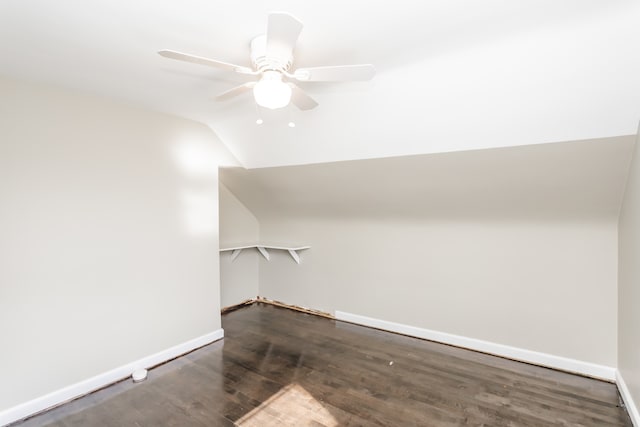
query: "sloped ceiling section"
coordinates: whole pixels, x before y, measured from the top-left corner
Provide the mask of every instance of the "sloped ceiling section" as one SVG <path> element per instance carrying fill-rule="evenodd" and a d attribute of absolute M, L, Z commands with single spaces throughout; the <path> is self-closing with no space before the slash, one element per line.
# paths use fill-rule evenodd
<path fill-rule="evenodd" d="M 443 0 L 375 2 L 365 0 L 308 2 L 289 0 L 249 0 L 232 2 L 151 0 L 94 2 L 78 0 L 3 0 L 0 4 L 0 74 L 46 82 L 119 99 L 208 124 L 246 167 L 253 168 L 578 140 L 634 134 L 640 114 L 640 3 L 636 0 L 517 0 Z M 249 66 L 249 41 L 264 30 L 269 11 L 287 11 L 298 17 L 305 25 L 295 52 L 296 67 L 361 63 L 373 63 L 379 72 L 372 82 L 341 84 L 306 84 L 304 89 L 320 103 L 319 108 L 303 113 L 291 107 L 273 112 L 257 110 L 250 94 L 221 104 L 210 98 L 244 81 L 246 77 L 206 67 L 162 58 L 156 52 L 161 49 L 173 49 Z M 261 127 L 254 123 L 259 116 L 266 121 Z M 296 128 L 286 126 L 292 120 Z"/>
<path fill-rule="evenodd" d="M 502 220 L 616 220 L 620 207 L 635 136 L 626 136 L 604 139 L 447 153 L 256 169 L 230 168 L 220 169 L 220 179 L 260 220 L 275 217 L 375 218 L 396 217 L 412 219 L 456 220 L 463 219 Z"/>

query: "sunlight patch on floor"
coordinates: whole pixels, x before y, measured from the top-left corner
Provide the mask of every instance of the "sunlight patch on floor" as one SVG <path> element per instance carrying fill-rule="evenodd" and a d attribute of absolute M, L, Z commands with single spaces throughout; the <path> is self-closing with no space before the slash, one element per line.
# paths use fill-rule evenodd
<path fill-rule="evenodd" d="M 333 427 L 338 426 L 338 422 L 324 406 L 302 387 L 297 384 L 290 384 L 271 397 L 262 404 L 244 416 L 236 422 L 238 426 L 247 427 L 258 426 L 262 427 L 269 426 L 295 426 L 319 424 L 329 427 Z"/>

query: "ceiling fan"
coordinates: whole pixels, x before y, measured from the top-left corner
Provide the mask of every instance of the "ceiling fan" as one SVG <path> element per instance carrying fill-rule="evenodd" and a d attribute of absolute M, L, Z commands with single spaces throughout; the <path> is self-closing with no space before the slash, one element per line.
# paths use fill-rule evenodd
<path fill-rule="evenodd" d="M 372 79 L 375 74 L 375 68 L 370 64 L 314 67 L 291 70 L 293 62 L 293 50 L 303 26 L 300 21 L 288 13 L 275 12 L 269 14 L 266 34 L 255 37 L 250 43 L 252 68 L 170 50 L 162 50 L 157 52 L 164 57 L 210 66 L 252 76 L 260 76 L 259 80 L 245 83 L 217 95 L 216 100 L 223 101 L 252 90 L 256 103 L 264 108 L 275 109 L 282 108 L 292 103 L 301 110 L 314 109 L 319 104 L 292 81 L 309 82 L 326 82 L 363 81 Z"/>

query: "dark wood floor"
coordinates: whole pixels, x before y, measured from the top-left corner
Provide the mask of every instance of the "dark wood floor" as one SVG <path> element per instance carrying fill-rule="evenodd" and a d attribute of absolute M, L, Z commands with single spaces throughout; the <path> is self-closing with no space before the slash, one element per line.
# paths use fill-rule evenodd
<path fill-rule="evenodd" d="M 612 384 L 511 361 L 466 350 L 357 326 L 267 305 L 253 305 L 222 316 L 226 339 L 151 370 L 147 381 L 137 384 L 125 381 L 18 424 L 22 427 L 39 426 L 253 426 L 305 425 L 454 426 L 632 426 L 630 419 L 619 403 L 616 387 Z"/>

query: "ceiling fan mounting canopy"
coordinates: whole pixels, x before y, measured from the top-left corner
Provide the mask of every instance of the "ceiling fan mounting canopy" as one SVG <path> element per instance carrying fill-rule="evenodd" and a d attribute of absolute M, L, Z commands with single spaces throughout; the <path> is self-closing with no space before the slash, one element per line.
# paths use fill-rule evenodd
<path fill-rule="evenodd" d="M 370 64 L 300 68 L 290 72 L 294 60 L 293 52 L 303 26 L 301 22 L 288 13 L 274 12 L 269 14 L 266 34 L 255 37 L 250 44 L 251 51 L 250 56 L 253 68 L 237 65 L 221 61 L 170 50 L 162 50 L 157 53 L 165 57 L 214 67 L 248 75 L 261 76 L 260 80 L 246 83 L 219 94 L 215 99 L 223 101 L 253 89 L 256 104 L 271 109 L 281 108 L 292 103 L 302 110 L 314 109 L 318 104 L 291 80 L 310 82 L 322 81 L 327 82 L 356 81 L 370 80 L 375 74 L 375 68 Z"/>

